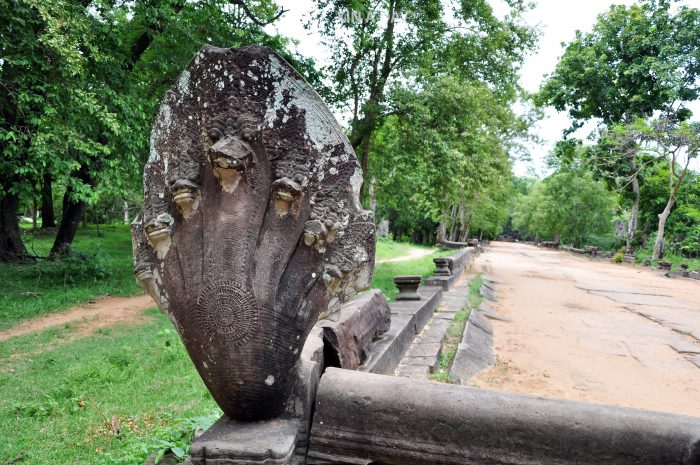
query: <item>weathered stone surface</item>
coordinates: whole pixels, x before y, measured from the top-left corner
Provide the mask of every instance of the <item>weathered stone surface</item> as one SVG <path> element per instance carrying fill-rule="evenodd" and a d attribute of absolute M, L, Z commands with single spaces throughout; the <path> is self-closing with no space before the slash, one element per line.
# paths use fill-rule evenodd
<path fill-rule="evenodd" d="M 341 368 L 354 370 L 364 363 L 373 351 L 373 342 L 389 329 L 391 322 L 391 311 L 383 293 L 376 288 L 355 298 L 342 307 L 337 321 L 323 320 L 318 323 L 323 330 L 323 336 L 331 345 L 338 355 Z"/>
<path fill-rule="evenodd" d="M 431 286 L 440 287 L 444 291 L 450 290 L 461 276 L 461 271 L 459 274 L 449 275 L 433 275 L 426 279 L 425 286 Z"/>
<path fill-rule="evenodd" d="M 390 306 L 392 314 L 409 314 L 414 316 L 415 328 L 415 334 L 419 333 L 432 316 L 435 308 L 442 298 L 442 289 L 431 286 L 425 286 L 418 289 L 423 298 L 419 301 L 401 301 L 393 302 Z"/>
<path fill-rule="evenodd" d="M 329 369 L 320 382 L 307 463 L 411 465 L 493 465 L 516 464 L 539 465 L 694 465 L 700 464 L 700 418 L 508 393 L 336 369 Z"/>
<path fill-rule="evenodd" d="M 457 312 L 451 312 L 445 311 L 443 312 L 439 312 L 434 315 L 434 318 L 446 320 L 451 321 L 456 317 Z"/>
<path fill-rule="evenodd" d="M 364 371 L 381 374 L 389 374 L 393 372 L 414 340 L 416 330 L 416 326 L 413 314 L 392 314 L 391 325 L 390 329 L 375 342 L 374 350 L 364 365 L 359 368 L 360 371 Z"/>
<path fill-rule="evenodd" d="M 323 101 L 295 70 L 269 48 L 255 46 L 229 50 L 207 46 L 198 53 L 163 101 L 151 136 L 151 154 L 144 171 L 144 208 L 141 220 L 133 225 L 135 272 L 161 308 L 170 316 L 207 387 L 224 412 L 234 420 L 258 420 L 276 417 L 284 412 L 296 379 L 300 352 L 308 333 L 319 317 L 337 310 L 342 302 L 370 284 L 374 260 L 375 228 L 372 214 L 361 209 L 358 196 L 363 175 L 349 142 Z"/>
<path fill-rule="evenodd" d="M 442 257 L 434 258 L 433 261 L 436 267 L 434 275 L 439 276 L 448 276 L 452 274 L 450 267 L 450 262 L 448 258 Z"/>
<path fill-rule="evenodd" d="M 406 276 L 396 276 L 392 279 L 399 290 L 399 294 L 394 298 L 397 300 L 420 300 L 421 297 L 418 291 L 422 278 L 420 275 L 410 275 Z"/>
<path fill-rule="evenodd" d="M 430 357 L 434 359 L 438 357 L 440 353 L 441 349 L 441 343 L 426 342 L 424 343 L 417 343 L 412 346 L 408 353 L 408 357 Z"/>
<path fill-rule="evenodd" d="M 482 370 L 493 364 L 494 358 L 492 347 L 493 345 L 493 329 L 489 320 L 480 311 L 472 311 L 466 324 L 465 329 L 451 368 L 449 376 L 452 381 L 458 384 L 464 384 L 477 373 Z"/>
<path fill-rule="evenodd" d="M 425 365 L 411 365 L 407 364 L 400 367 L 397 371 L 396 376 L 403 378 L 409 378 L 423 380 L 427 379 L 431 373 L 432 366 L 427 364 Z M 348 463 L 346 462 L 338 462 L 341 463 Z"/>
<path fill-rule="evenodd" d="M 474 249 L 470 248 L 464 248 L 451 255 L 447 258 L 449 267 L 451 274 L 455 274 L 459 270 L 466 268 L 474 258 Z"/>
<path fill-rule="evenodd" d="M 290 463 L 294 454 L 298 433 L 299 423 L 292 420 L 284 419 L 278 419 L 259 422 L 235 422 L 224 417 L 219 420 L 197 440 L 190 447 L 190 458 L 192 465 L 251 465 L 255 464 L 286 465 Z"/>
<path fill-rule="evenodd" d="M 496 292 L 492 289 L 485 285 L 481 285 L 483 286 L 480 289 L 480 294 L 485 298 L 492 301 L 496 301 Z"/>

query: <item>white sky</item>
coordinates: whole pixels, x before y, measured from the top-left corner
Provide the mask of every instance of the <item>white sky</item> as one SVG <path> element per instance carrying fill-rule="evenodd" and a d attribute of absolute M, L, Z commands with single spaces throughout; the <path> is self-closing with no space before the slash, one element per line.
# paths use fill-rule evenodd
<path fill-rule="evenodd" d="M 524 19 L 529 25 L 540 25 L 541 35 L 538 49 L 528 56 L 521 71 L 521 84 L 527 91 L 534 92 L 538 90 L 543 78 L 554 70 L 558 59 L 563 51 L 561 42 L 569 42 L 574 38 L 576 30 L 590 31 L 598 15 L 605 11 L 613 4 L 633 5 L 635 0 L 535 0 L 536 7 L 527 14 Z M 312 9 L 310 0 L 294 0 L 294 2 L 283 2 L 288 10 L 268 32 L 276 32 L 299 41 L 297 49 L 302 55 L 314 58 L 318 64 L 322 65 L 331 59 L 329 52 L 321 43 L 321 36 L 315 31 L 308 31 L 303 28 L 305 14 Z M 545 119 L 539 122 L 533 132 L 540 137 L 541 141 L 538 145 L 529 144 L 532 162 L 516 162 L 514 169 L 516 175 L 535 174 L 541 176 L 547 171 L 542 160 L 561 137 L 562 131 L 570 126 L 571 122 L 566 114 L 550 108 L 545 111 Z M 596 125 L 592 122 L 574 134 L 580 138 L 585 138 Z M 495 12 L 499 15 L 506 11 L 503 3 L 499 0 L 490 0 Z M 700 7 L 700 0 L 682 0 L 679 4 L 696 7 Z M 700 116 L 700 102 L 694 102 L 690 107 L 696 116 Z M 342 123 L 346 123 L 347 115 L 335 114 Z"/>

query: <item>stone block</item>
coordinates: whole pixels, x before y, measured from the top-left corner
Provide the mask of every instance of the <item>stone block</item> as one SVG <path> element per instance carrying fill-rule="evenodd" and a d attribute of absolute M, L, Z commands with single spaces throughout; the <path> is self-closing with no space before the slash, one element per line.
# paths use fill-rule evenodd
<path fill-rule="evenodd" d="M 428 378 L 431 372 L 430 366 L 426 365 L 402 365 L 397 371 L 397 376 L 403 378 L 410 378 L 424 380 Z"/>
<path fill-rule="evenodd" d="M 549 398 L 350 371 L 330 368 L 324 375 L 319 388 L 307 463 L 411 465 L 490 465 L 516 464 L 541 465 L 697 465 L 700 461 L 700 418 Z M 427 376 L 427 367 L 416 367 L 415 374 Z"/>
<path fill-rule="evenodd" d="M 419 275 L 412 275 L 410 276 L 395 276 L 393 280 L 399 290 L 399 294 L 394 298 L 397 300 L 422 300 L 418 290 L 422 277 Z"/>
<path fill-rule="evenodd" d="M 279 419 L 257 422 L 236 422 L 222 416 L 216 423 L 191 445 L 190 452 L 190 458 L 192 465 L 249 465 L 265 463 L 271 465 L 288 465 L 292 460 L 295 450 L 299 428 L 298 422 L 287 419 Z"/>
<path fill-rule="evenodd" d="M 409 314 L 414 316 L 415 328 L 415 334 L 419 333 L 432 316 L 435 308 L 439 303 L 442 297 L 442 289 L 432 286 L 421 286 L 419 292 L 423 298 L 419 301 L 402 301 L 392 302 L 390 306 L 392 314 Z"/>
<path fill-rule="evenodd" d="M 337 321 L 323 320 L 316 325 L 323 329 L 323 338 L 329 342 L 338 355 L 341 368 L 355 370 L 362 364 L 373 351 L 373 341 L 383 334 L 389 329 L 391 320 L 391 312 L 389 305 L 381 291 L 376 288 L 356 297 L 342 307 Z"/>
<path fill-rule="evenodd" d="M 379 338 L 375 343 L 373 352 L 365 363 L 358 369 L 362 371 L 381 374 L 391 374 L 397 367 L 414 340 L 415 334 L 415 323 L 413 314 L 393 314 L 390 329 Z"/>
<path fill-rule="evenodd" d="M 494 359 L 492 348 L 493 343 L 492 334 L 493 330 L 491 324 L 481 312 L 476 311 L 472 311 L 467 323 L 453 363 L 450 369 L 450 379 L 457 384 L 464 384 L 477 373 L 489 366 L 493 363 Z"/>

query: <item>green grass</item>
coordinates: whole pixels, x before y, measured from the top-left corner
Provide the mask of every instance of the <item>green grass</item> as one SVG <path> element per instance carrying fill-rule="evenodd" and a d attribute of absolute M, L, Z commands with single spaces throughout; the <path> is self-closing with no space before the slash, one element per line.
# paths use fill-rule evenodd
<path fill-rule="evenodd" d="M 430 376 L 431 380 L 448 383 L 451 382 L 449 378 L 449 372 L 457 352 L 458 345 L 460 343 L 471 311 L 479 306 L 483 299 L 479 291 L 483 283 L 482 273 L 480 273 L 473 277 L 469 284 L 469 293 L 467 303 L 456 315 L 447 331 L 440 356 L 438 367 Z"/>
<path fill-rule="evenodd" d="M 92 268 L 81 268 L 81 264 L 67 268 L 63 263 L 40 260 L 32 264 L 0 264 L 0 274 L 3 278 L 0 296 L 0 329 L 5 329 L 26 318 L 57 311 L 88 302 L 101 295 L 129 296 L 142 293 L 133 276 L 130 233 L 127 225 L 100 226 L 100 237 L 94 226 L 80 230 L 74 243 L 74 250 L 95 255 L 99 258 L 99 267 L 108 276 L 103 276 L 91 272 Z M 29 233 L 25 234 L 25 243 L 32 254 L 39 256 L 47 256 L 53 242 L 53 233 L 40 232 L 33 235 Z"/>
<path fill-rule="evenodd" d="M 700 270 L 700 259 L 696 258 L 691 259 L 677 255 L 667 254 L 658 261 L 671 262 L 673 265 L 672 270 L 678 270 L 680 269 L 679 265 L 683 263 L 688 264 L 690 271 L 696 270 Z M 641 263 L 646 259 L 651 259 L 651 253 L 640 252 L 636 254 L 637 261 Z M 656 265 L 657 261 L 655 261 L 651 264 Z"/>
<path fill-rule="evenodd" d="M 407 255 L 413 250 L 417 249 L 432 250 L 434 247 L 403 242 L 396 242 L 392 240 L 384 238 L 377 238 L 376 261 L 395 258 Z"/>
<path fill-rule="evenodd" d="M 371 287 L 380 289 L 386 296 L 388 300 L 392 301 L 399 292 L 393 281 L 394 276 L 401 275 L 420 275 L 426 277 L 433 273 L 435 267 L 433 262 L 433 258 L 449 255 L 455 251 L 449 250 L 443 250 L 436 248 L 432 248 L 433 252 L 429 255 L 416 259 L 404 261 L 380 263 L 376 264 Z M 377 260 L 384 258 L 388 258 L 384 250 L 387 246 L 382 241 L 377 243 Z M 403 254 L 396 255 L 394 256 L 406 255 L 407 251 Z M 414 246 L 410 244 L 409 248 Z"/>
<path fill-rule="evenodd" d="M 149 322 L 139 326 L 120 326 L 63 344 L 56 344 L 57 336 L 70 337 L 72 328 L 52 329 L 40 334 L 0 342 L 0 436 L 4 440 L 0 452 L 0 463 L 5 463 L 22 456 L 21 465 L 106 464 L 140 464 L 148 453 L 159 448 L 188 427 L 189 423 L 178 419 L 206 415 L 210 422 L 220 413 L 194 368 L 168 319 L 157 310 L 149 310 Z M 54 349 L 36 353 L 30 353 L 49 341 L 54 341 Z M 122 432 L 116 434 L 111 425 L 114 417 Z M 8 358 L 13 353 L 22 355 Z"/>

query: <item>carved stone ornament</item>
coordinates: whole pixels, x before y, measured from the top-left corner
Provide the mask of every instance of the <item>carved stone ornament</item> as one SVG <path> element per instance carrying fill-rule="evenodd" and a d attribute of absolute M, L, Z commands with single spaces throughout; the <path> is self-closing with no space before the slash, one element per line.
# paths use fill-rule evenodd
<path fill-rule="evenodd" d="M 312 325 L 338 310 L 341 303 L 370 284 L 374 262 L 375 228 L 372 213 L 361 209 L 358 196 L 363 174 L 345 134 L 319 96 L 290 65 L 269 48 L 257 46 L 229 49 L 206 46 L 200 50 L 163 101 L 151 136 L 151 153 L 144 172 L 144 206 L 142 217 L 133 226 L 135 269 L 138 279 L 172 320 L 203 380 L 226 415 L 235 420 L 250 421 L 277 417 L 290 410 L 290 395 L 296 382 L 300 353 Z"/>

